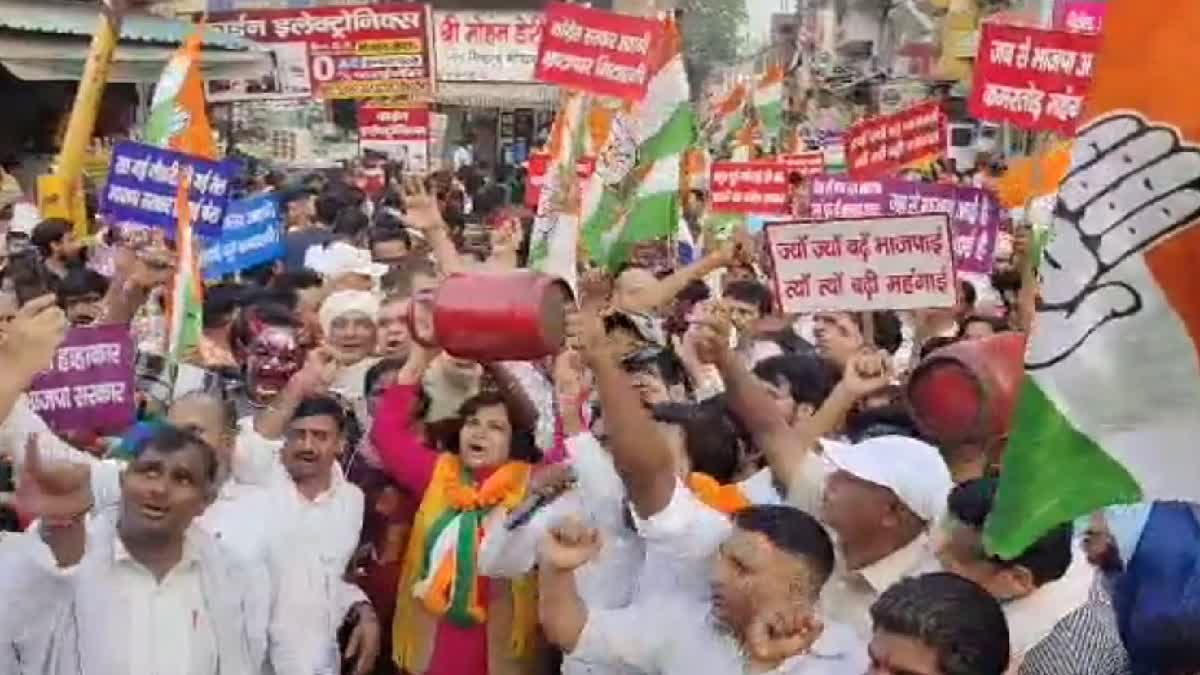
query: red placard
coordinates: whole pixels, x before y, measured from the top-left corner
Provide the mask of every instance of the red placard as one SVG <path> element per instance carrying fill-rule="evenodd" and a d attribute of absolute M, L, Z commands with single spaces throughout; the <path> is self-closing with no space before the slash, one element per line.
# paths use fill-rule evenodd
<path fill-rule="evenodd" d="M 528 171 L 525 196 L 525 206 L 536 211 L 538 207 L 543 186 L 545 181 L 550 159 L 549 153 L 541 152 L 534 152 L 529 155 L 528 162 Z"/>
<path fill-rule="evenodd" d="M 1069 136 L 1074 134 L 1094 68 L 1095 53 L 1100 48 L 1100 38 L 1095 35 L 987 23 L 982 29 L 969 108 L 972 115 L 978 119 L 996 122 L 1009 122 L 1020 128 L 1037 131 L 1050 131 Z"/>
<path fill-rule="evenodd" d="M 713 164 L 710 183 L 711 197 L 711 209 L 716 212 L 773 215 L 790 214 L 788 170 L 783 163 L 771 161 L 761 162 L 717 162 Z"/>
<path fill-rule="evenodd" d="M 825 173 L 826 168 L 824 152 L 819 150 L 783 155 L 779 155 L 778 160 L 791 172 L 798 173 L 802 176 L 806 177 Z"/>
<path fill-rule="evenodd" d="M 867 179 L 885 177 L 910 164 L 941 154 L 946 144 L 946 121 L 937 102 L 928 102 L 914 106 L 895 114 L 870 118 L 852 125 L 846 134 L 845 146 L 847 170 L 855 179 Z"/>
<path fill-rule="evenodd" d="M 650 76 L 649 57 L 658 35 L 662 34 L 662 25 L 656 21 L 612 13 L 554 1 L 545 9 L 545 20 L 535 73 L 538 80 L 571 89 L 636 101 L 644 97 Z"/>
<path fill-rule="evenodd" d="M 317 7 L 301 10 L 260 10 L 214 13 L 209 16 L 209 27 L 262 43 L 274 51 L 277 64 L 277 75 L 252 81 L 210 81 L 209 96 L 213 101 L 276 98 L 352 99 L 378 97 L 402 97 L 412 100 L 428 100 L 432 94 L 432 76 L 427 35 L 429 20 L 428 5 L 413 3 L 338 7 Z"/>

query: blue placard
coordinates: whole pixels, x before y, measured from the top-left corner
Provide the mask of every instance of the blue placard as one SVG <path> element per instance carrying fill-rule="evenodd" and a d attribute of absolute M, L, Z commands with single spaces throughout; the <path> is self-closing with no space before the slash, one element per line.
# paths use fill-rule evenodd
<path fill-rule="evenodd" d="M 201 264 L 204 281 L 212 281 L 254 266 L 282 258 L 285 251 L 282 234 L 282 224 L 277 201 L 271 194 L 230 202 L 220 237 L 201 237 Z"/>
<path fill-rule="evenodd" d="M 219 236 L 229 199 L 231 181 L 238 169 L 237 162 L 218 162 L 133 142 L 122 142 L 114 148 L 107 183 L 102 195 L 101 210 L 113 224 L 124 224 L 161 229 L 173 238 L 177 224 L 176 205 L 178 184 L 185 172 L 191 170 L 190 197 L 193 232 L 206 236 Z"/>

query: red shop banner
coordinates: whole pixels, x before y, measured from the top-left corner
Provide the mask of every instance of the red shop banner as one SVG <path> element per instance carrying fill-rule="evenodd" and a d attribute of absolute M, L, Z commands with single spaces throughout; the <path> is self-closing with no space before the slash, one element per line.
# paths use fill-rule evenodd
<path fill-rule="evenodd" d="M 535 73 L 537 80 L 570 89 L 635 101 L 644 98 L 650 76 L 649 56 L 656 38 L 662 31 L 662 25 L 657 21 L 607 12 L 559 2 L 552 2 L 546 7 L 544 25 Z"/>
<path fill-rule="evenodd" d="M 995 122 L 1008 122 L 1019 128 L 1035 131 L 1051 131 L 1067 136 L 1074 135 L 1094 69 L 1095 55 L 1101 44 L 1097 35 L 986 23 L 982 28 L 969 107 L 970 113 L 977 119 Z"/>
<path fill-rule="evenodd" d="M 852 125 L 846 133 L 845 146 L 847 169 L 851 176 L 860 180 L 885 177 L 909 165 L 941 154 L 946 144 L 946 121 L 937 102 L 925 102 L 891 115 L 869 118 Z"/>
<path fill-rule="evenodd" d="M 817 150 L 783 155 L 778 156 L 778 161 L 784 165 L 790 173 L 798 173 L 804 177 L 808 177 L 825 173 L 826 167 L 824 151 Z"/>
<path fill-rule="evenodd" d="M 263 44 L 275 54 L 276 70 L 270 75 L 256 80 L 214 81 L 209 82 L 209 100 L 216 101 L 297 98 L 348 99 L 391 97 L 422 101 L 432 97 L 432 74 L 428 36 L 430 15 L 427 5 L 412 3 L 278 10 L 255 10 L 209 14 L 209 27 Z"/>
<path fill-rule="evenodd" d="M 788 170 L 783 163 L 771 161 L 753 162 L 713 162 L 710 180 L 711 201 L 710 206 L 714 212 L 766 215 L 788 215 L 792 211 L 789 197 Z"/>
<path fill-rule="evenodd" d="M 389 160 L 403 164 L 406 171 L 423 172 L 429 169 L 428 150 L 431 118 L 429 109 L 422 105 L 404 105 L 382 102 L 363 102 L 358 109 L 358 126 L 360 147 L 363 151 L 372 150 L 387 156 Z"/>

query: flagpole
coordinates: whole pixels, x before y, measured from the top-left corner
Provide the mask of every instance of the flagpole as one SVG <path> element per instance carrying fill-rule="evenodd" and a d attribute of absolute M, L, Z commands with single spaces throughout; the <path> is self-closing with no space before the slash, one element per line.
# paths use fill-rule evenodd
<path fill-rule="evenodd" d="M 96 122 L 103 93 L 109 77 L 113 58 L 119 39 L 123 7 L 114 6 L 114 0 L 104 0 L 92 39 L 84 71 L 78 86 L 76 97 L 65 134 L 54 174 L 38 178 L 39 210 L 44 218 L 63 218 L 73 222 L 76 236 L 82 237 L 87 235 L 86 215 L 79 207 L 81 200 L 78 194 L 83 162 Z"/>

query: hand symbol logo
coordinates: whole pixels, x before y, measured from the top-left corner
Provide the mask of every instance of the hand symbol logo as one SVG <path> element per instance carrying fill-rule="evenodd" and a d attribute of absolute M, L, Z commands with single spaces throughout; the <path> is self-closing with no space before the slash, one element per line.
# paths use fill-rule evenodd
<path fill-rule="evenodd" d="M 1140 286 L 1148 277 L 1134 268 L 1142 263 L 1137 254 L 1188 225 L 1200 214 L 1200 149 L 1182 145 L 1178 133 L 1170 127 L 1149 124 L 1132 114 L 1119 114 L 1103 118 L 1082 129 L 1074 147 L 1072 168 L 1060 188 L 1054 213 L 1053 234 L 1042 267 L 1041 299 L 1026 364 L 1029 371 L 1050 368 L 1070 358 L 1092 335 L 1113 323 L 1135 315 L 1144 307 Z"/>

